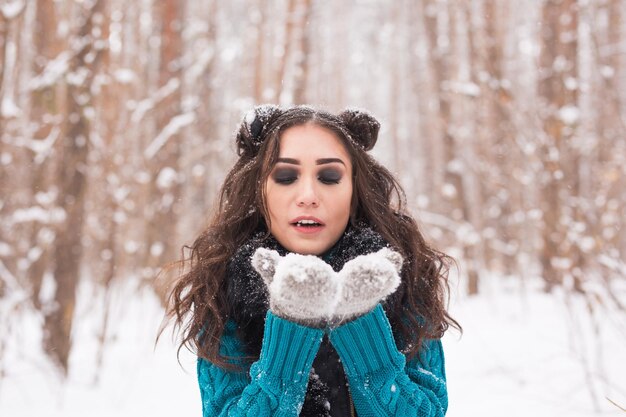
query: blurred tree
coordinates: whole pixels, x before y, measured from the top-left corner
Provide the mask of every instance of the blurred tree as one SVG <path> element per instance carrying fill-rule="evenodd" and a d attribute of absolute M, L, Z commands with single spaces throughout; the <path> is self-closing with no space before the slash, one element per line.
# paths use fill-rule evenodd
<path fill-rule="evenodd" d="M 32 91 L 30 118 L 34 124 L 33 139 L 42 143 L 49 141 L 61 142 L 65 134 L 64 112 L 65 112 L 63 96 L 67 88 L 63 79 L 55 79 L 50 67 L 54 65 L 55 60 L 61 61 L 69 57 L 61 54 L 67 49 L 67 39 L 57 34 L 57 28 L 61 19 L 59 6 L 53 2 L 42 0 L 38 0 L 36 6 L 36 18 L 34 30 L 34 36 L 35 58 L 33 62 L 33 67 L 36 83 Z M 44 274 L 50 271 L 50 255 L 55 237 L 50 238 L 51 230 L 48 224 L 33 222 L 30 238 L 30 244 L 32 248 L 39 248 L 39 255 L 32 263 L 29 269 L 29 279 L 32 286 L 31 298 L 36 308 L 41 308 L 39 296 Z M 42 158 L 34 154 L 31 166 L 31 189 L 33 194 L 59 191 L 54 181 L 55 155 Z"/>
<path fill-rule="evenodd" d="M 145 150 L 144 155 L 150 173 L 149 194 L 150 199 L 146 210 L 147 232 L 145 241 L 148 249 L 144 265 L 150 267 L 155 271 L 161 266 L 176 259 L 179 250 L 176 246 L 178 219 L 180 215 L 181 179 L 179 161 L 181 153 L 181 129 L 191 122 L 189 115 L 183 114 L 181 103 L 182 99 L 181 89 L 183 73 L 183 62 L 181 58 L 184 52 L 183 34 L 185 2 L 168 2 L 160 2 L 156 5 L 159 33 L 159 42 L 158 88 L 162 89 L 167 85 L 172 85 L 172 90 L 156 106 L 156 135 Z M 157 284 L 157 292 L 163 302 L 166 298 L 166 288 Z"/>
<path fill-rule="evenodd" d="M 82 236 L 85 212 L 85 194 L 91 124 L 92 100 L 90 89 L 99 64 L 103 47 L 101 26 L 105 0 L 97 0 L 88 4 L 78 4 L 77 34 L 70 39 L 71 56 L 68 63 L 67 84 L 67 114 L 64 140 L 60 141 L 59 160 L 56 179 L 59 192 L 56 204 L 65 212 L 64 220 L 59 223 L 53 255 L 54 259 L 53 274 L 56 285 L 54 296 L 54 310 L 46 312 L 44 328 L 44 346 L 46 351 L 61 367 L 64 373 L 68 373 L 68 361 L 71 348 L 71 337 L 76 301 L 76 291 L 80 276 L 80 268 L 83 251 Z"/>
<path fill-rule="evenodd" d="M 488 164 L 480 163 L 484 167 L 489 167 L 488 172 L 484 172 L 487 183 L 491 185 L 489 195 L 482 195 L 490 212 L 494 214 L 488 224 L 493 227 L 497 241 L 492 243 L 491 248 L 496 247 L 500 250 L 491 251 L 492 257 L 501 259 L 502 272 L 508 275 L 518 272 L 516 263 L 515 248 L 519 248 L 519 231 L 514 225 L 512 220 L 515 207 L 519 207 L 520 201 L 517 191 L 519 187 L 512 175 L 519 159 L 513 135 L 514 131 L 510 118 L 508 107 L 512 99 L 509 87 L 510 83 L 506 78 L 504 65 L 505 31 L 508 21 L 508 3 L 491 0 L 484 0 L 484 25 L 482 64 L 483 72 L 477 76 L 487 109 L 483 126 L 483 133 L 486 139 L 482 147 L 487 156 Z"/>
<path fill-rule="evenodd" d="M 250 51 L 253 58 L 252 68 L 254 72 L 253 91 L 252 95 L 255 103 L 260 104 L 265 102 L 264 93 L 265 87 L 265 74 L 266 70 L 265 61 L 265 52 L 267 41 L 266 30 L 268 30 L 267 7 L 267 0 L 259 0 L 255 7 L 251 7 L 250 10 L 252 27 L 254 28 L 252 41 L 256 44 Z"/>
<path fill-rule="evenodd" d="M 313 7 L 314 3 L 310 0 L 300 0 L 298 12 L 297 16 L 299 16 L 297 32 L 297 52 L 295 53 L 294 76 L 293 83 L 294 81 L 293 104 L 307 104 L 307 94 L 310 66 L 309 59 L 311 52 L 311 38 L 314 34 L 312 32 L 312 26 L 310 22 L 313 14 Z"/>
<path fill-rule="evenodd" d="M 281 43 L 280 48 L 280 53 L 278 63 L 278 67 L 274 75 L 274 96 L 271 101 L 274 103 L 281 103 L 281 98 L 284 90 L 288 66 L 292 52 L 293 36 L 296 14 L 296 9 L 298 0 L 287 0 L 288 2 L 285 20 L 285 27 L 283 37 L 279 38 Z"/>
<path fill-rule="evenodd" d="M 195 121 L 182 131 L 180 170 L 185 179 L 182 185 L 181 196 L 182 212 L 186 214 L 178 218 L 179 245 L 191 243 L 199 228 L 203 227 L 210 216 L 214 196 L 218 193 L 219 181 L 226 172 L 230 158 L 224 158 L 223 148 L 228 138 L 221 137 L 219 123 L 222 97 L 215 93 L 220 90 L 218 81 L 219 73 L 219 55 L 217 51 L 218 34 L 221 28 L 219 13 L 223 13 L 221 3 L 215 0 L 203 0 L 196 2 L 188 3 L 186 10 L 187 20 L 202 22 L 198 30 L 193 32 L 186 40 L 187 46 L 185 62 L 192 59 L 183 74 L 182 102 L 186 104 L 183 109 L 184 113 L 194 117 Z M 250 48 L 252 56 L 256 57 L 254 48 Z M 249 13 L 254 13 L 253 7 Z"/>
<path fill-rule="evenodd" d="M 14 9 L 12 13 L 0 12 L 0 201 L 0 219 L 9 218 L 14 211 L 32 197 L 27 175 L 16 172 L 15 165 L 31 158 L 33 151 L 10 146 L 11 138 L 19 135 L 21 125 L 20 121 L 24 116 L 18 87 L 24 71 L 23 65 L 25 52 L 21 45 L 26 42 L 25 28 L 28 24 L 25 15 L 26 6 L 22 4 L 18 9 Z M 8 283 L 9 278 L 12 282 L 22 277 L 16 273 L 24 255 L 23 245 L 28 239 L 32 224 L 28 222 L 18 225 L 1 222 L 0 227 L 0 273 L 0 297 L 17 282 Z M 21 187 L 19 192 L 14 191 L 14 187 Z"/>
<path fill-rule="evenodd" d="M 453 43 L 457 40 L 454 31 L 456 27 L 454 9 L 456 3 L 450 2 L 447 7 L 440 7 L 435 0 L 425 0 L 424 4 L 423 15 L 430 54 L 430 65 L 438 103 L 436 117 L 438 121 L 435 141 L 440 140 L 443 148 L 443 158 L 444 182 L 439 187 L 435 187 L 435 192 L 443 195 L 443 202 L 447 213 L 451 219 L 460 223 L 471 224 L 468 201 L 461 171 L 459 167 L 460 162 L 459 147 L 456 141 L 451 128 L 453 124 L 453 94 L 451 89 L 454 61 L 448 51 L 454 49 Z M 468 292 L 475 295 L 478 291 L 479 274 L 475 264 L 471 261 L 466 264 L 465 269 L 468 281 Z M 461 240 L 457 242 L 462 246 L 464 259 L 472 260 L 477 259 L 473 242 Z M 446 25 L 442 24 L 442 20 L 446 21 Z"/>
<path fill-rule="evenodd" d="M 578 8 L 576 0 L 545 0 L 542 12 L 540 68 L 539 73 L 540 117 L 543 122 L 543 130 L 539 138 L 542 159 L 544 168 L 540 176 L 540 184 L 542 188 L 542 199 L 541 208 L 543 213 L 542 232 L 543 247 L 540 257 L 547 289 L 562 284 L 565 270 L 573 274 L 577 287 L 581 276 L 582 258 L 576 243 L 568 239 L 567 230 L 574 222 L 580 220 L 580 210 L 570 197 L 578 195 L 579 185 L 579 156 L 571 144 L 575 139 L 579 115 L 578 100 L 577 30 L 578 26 Z"/>

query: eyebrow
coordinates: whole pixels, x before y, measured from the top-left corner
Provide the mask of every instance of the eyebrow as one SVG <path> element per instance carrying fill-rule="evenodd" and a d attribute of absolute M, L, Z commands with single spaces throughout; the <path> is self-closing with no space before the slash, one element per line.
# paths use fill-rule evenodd
<path fill-rule="evenodd" d="M 327 164 L 331 163 L 335 163 L 335 162 L 343 164 L 345 167 L 345 163 L 341 159 L 337 158 L 322 158 L 316 160 L 316 164 L 319 165 Z M 289 164 L 300 165 L 300 160 L 292 158 L 278 158 L 277 162 L 280 162 Z"/>

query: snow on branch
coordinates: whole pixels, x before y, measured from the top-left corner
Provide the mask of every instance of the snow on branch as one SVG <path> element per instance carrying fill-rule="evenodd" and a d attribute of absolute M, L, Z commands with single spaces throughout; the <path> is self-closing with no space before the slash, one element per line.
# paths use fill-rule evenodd
<path fill-rule="evenodd" d="M 207 47 L 194 61 L 193 65 L 189 67 L 188 74 L 188 79 L 189 83 L 195 83 L 200 76 L 201 76 L 211 63 L 214 56 L 215 55 L 213 47 Z"/>
<path fill-rule="evenodd" d="M 5 19 L 8 20 L 14 19 L 16 17 L 24 10 L 25 2 L 22 0 L 13 0 L 15 1 L 10 1 L 3 3 L 0 7 L 1 12 Z"/>
<path fill-rule="evenodd" d="M 12 317 L 16 306 L 20 305 L 23 301 L 28 300 L 29 296 L 27 292 L 23 289 L 15 275 L 6 267 L 4 263 L 0 259 L 0 279 L 6 286 L 3 301 L 0 305 L 0 317 L 5 318 L 0 324 L 3 329 L 2 334 L 6 334 L 6 320 Z"/>
<path fill-rule="evenodd" d="M 605 254 L 601 254 L 598 258 L 599 263 L 611 270 L 625 276 L 626 278 L 626 263 L 617 258 L 611 257 Z"/>
<path fill-rule="evenodd" d="M 180 86 L 180 82 L 178 78 L 172 78 L 162 87 L 155 92 L 152 96 L 137 103 L 133 106 L 134 102 L 129 103 L 134 110 L 131 116 L 131 120 L 134 124 L 140 122 L 148 111 L 152 109 L 160 102 L 176 91 Z"/>
<path fill-rule="evenodd" d="M 170 137 L 178 133 L 182 129 L 195 121 L 195 114 L 191 111 L 190 113 L 186 113 L 173 117 L 146 149 L 144 155 L 146 159 L 150 159 L 155 156 L 158 151 L 162 148 Z"/>
<path fill-rule="evenodd" d="M 41 73 L 35 77 L 33 77 L 29 85 L 29 89 L 32 91 L 36 91 L 53 85 L 69 70 L 70 62 L 74 55 L 71 51 L 65 50 L 48 62 L 46 66 Z"/>
<path fill-rule="evenodd" d="M 419 216 L 420 220 L 427 224 L 434 226 L 440 227 L 451 232 L 456 233 L 462 223 L 457 222 L 446 216 L 430 212 L 424 210 L 419 212 Z"/>
<path fill-rule="evenodd" d="M 27 207 L 29 208 L 16 209 L 8 220 L 8 224 L 12 226 L 16 224 L 32 222 L 38 222 L 42 224 L 55 224 L 62 223 L 67 217 L 65 210 L 63 208 L 59 207 L 50 208 L 38 206 Z"/>
<path fill-rule="evenodd" d="M 50 155 L 55 143 L 60 136 L 61 130 L 58 126 L 54 126 L 48 135 L 45 139 L 34 139 L 19 137 L 8 143 L 14 146 L 30 149 L 31 151 L 35 153 L 34 161 L 36 164 L 40 164 Z"/>

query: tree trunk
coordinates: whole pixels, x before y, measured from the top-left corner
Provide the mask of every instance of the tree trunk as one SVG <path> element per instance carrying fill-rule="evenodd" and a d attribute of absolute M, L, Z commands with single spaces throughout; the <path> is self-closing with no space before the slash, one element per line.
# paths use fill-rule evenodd
<path fill-rule="evenodd" d="M 565 85 L 573 80 L 577 80 L 577 6 L 575 0 L 547 0 L 543 7 L 542 15 L 539 93 L 541 98 L 540 113 L 542 117 L 544 134 L 542 150 L 542 156 L 544 164 L 544 174 L 540 182 L 542 189 L 542 197 L 543 227 L 542 231 L 543 249 L 540 257 L 547 290 L 563 283 L 565 270 L 571 271 L 579 266 L 580 259 L 574 246 L 567 241 L 567 228 L 571 222 L 579 217 L 578 209 L 574 208 L 574 213 L 568 214 L 563 210 L 568 198 L 568 187 L 577 187 L 578 167 L 575 152 L 568 149 L 575 132 L 577 122 L 577 87 L 572 88 Z M 572 188 L 574 196 L 578 188 Z M 572 259 L 573 263 L 565 262 Z"/>
<path fill-rule="evenodd" d="M 36 23 L 34 39 L 36 55 L 34 66 L 35 77 L 40 76 L 45 72 L 47 64 L 56 58 L 63 50 L 65 46 L 63 41 L 55 36 L 58 23 L 57 14 L 57 7 L 54 2 L 39 0 L 36 7 Z M 58 116 L 62 115 L 58 94 L 60 87 L 56 82 L 50 85 L 43 84 L 32 92 L 32 112 L 30 117 L 36 124 L 37 128 L 32 137 L 36 140 L 44 141 L 56 129 L 60 139 L 62 135 L 62 122 Z M 39 294 L 44 274 L 50 270 L 51 241 L 41 239 L 42 232 L 49 226 L 34 222 L 32 228 L 30 239 L 31 247 L 40 249 L 40 256 L 33 261 L 29 269 L 29 280 L 32 286 L 31 298 L 36 308 L 40 309 Z M 31 188 L 34 195 L 39 192 L 47 192 L 52 185 L 53 176 L 52 172 L 54 168 L 51 163 L 51 157 L 41 160 L 34 159 L 32 166 Z"/>
<path fill-rule="evenodd" d="M 71 337 L 76 291 L 80 276 L 80 265 L 83 249 L 81 240 L 85 211 L 85 193 L 87 162 L 89 147 L 90 123 L 85 111 L 91 101 L 90 89 L 100 57 L 100 51 L 96 46 L 98 40 L 92 38 L 93 29 L 97 24 L 93 16 L 102 13 L 105 0 L 97 0 L 90 8 L 84 11 L 86 15 L 77 35 L 80 40 L 87 40 L 71 61 L 69 69 L 73 72 L 81 71 L 86 75 L 83 83 L 69 86 L 67 92 L 68 111 L 67 124 L 67 135 L 59 152 L 60 158 L 57 174 L 59 192 L 58 205 L 66 214 L 65 220 L 59 225 L 54 253 L 54 263 L 53 275 L 56 282 L 56 291 L 54 297 L 56 308 L 45 316 L 44 347 L 46 351 L 61 368 L 66 377 L 68 370 L 68 362 L 72 344 Z"/>
<path fill-rule="evenodd" d="M 20 137 L 23 133 L 23 121 L 26 108 L 20 99 L 22 95 L 19 86 L 20 81 L 28 71 L 24 71 L 24 62 L 28 62 L 28 55 L 22 46 L 27 43 L 28 36 L 25 29 L 29 24 L 25 11 L 28 7 L 24 5 L 19 11 L 9 16 L 0 13 L 0 178 L 0 219 L 8 219 L 16 209 L 31 206 L 33 193 L 30 187 L 30 173 L 28 165 L 32 159 L 32 153 L 27 150 L 22 151 L 10 145 L 8 138 Z M 28 237 L 33 227 L 33 221 L 22 225 L 13 225 L 3 220 L 0 224 L 0 246 L 8 245 L 13 249 L 0 256 L 0 268 L 6 268 L 9 272 L 6 279 L 13 281 L 9 276 L 21 278 L 19 263 L 25 250 L 30 251 L 33 247 L 29 244 Z M 10 290 L 12 284 L 4 281 L 4 274 L 0 274 L 0 300 L 5 290 Z"/>
<path fill-rule="evenodd" d="M 177 247 L 178 241 L 177 233 L 178 215 L 180 211 L 181 188 L 179 167 L 180 151 L 180 127 L 176 127 L 182 112 L 181 102 L 182 96 L 180 86 L 159 103 L 156 113 L 156 129 L 157 135 L 143 155 L 153 160 L 147 161 L 151 173 L 150 192 L 150 202 L 147 234 L 148 252 L 146 265 L 152 267 L 153 272 L 157 272 L 159 268 L 176 259 L 178 255 Z M 182 31 L 184 22 L 184 2 L 164 1 L 158 3 L 158 15 L 160 19 L 161 38 L 158 88 L 161 88 L 174 79 L 182 85 L 182 64 L 180 60 L 183 53 Z M 167 296 L 167 288 L 161 282 L 153 282 L 156 292 L 164 304 Z"/>
<path fill-rule="evenodd" d="M 287 73 L 288 65 L 291 53 L 291 49 L 297 0 L 288 0 L 288 8 L 286 14 L 285 31 L 283 41 L 282 54 L 279 61 L 279 65 L 275 75 L 274 88 L 274 94 L 273 103 L 281 103 L 281 97 L 284 90 L 285 78 Z"/>
<path fill-rule="evenodd" d="M 311 26 L 310 22 L 313 12 L 313 5 L 312 0 L 302 0 L 300 6 L 300 13 L 301 17 L 299 22 L 298 39 L 299 52 L 297 55 L 294 78 L 294 95 L 293 104 L 307 104 L 307 87 L 309 75 L 309 58 L 311 51 L 310 45 L 311 31 Z"/>
<path fill-rule="evenodd" d="M 255 48 L 251 51 L 254 55 L 253 69 L 254 73 L 253 77 L 253 96 L 256 104 L 260 104 L 265 101 L 264 97 L 265 87 L 264 82 L 265 79 L 264 50 L 266 42 L 265 31 L 267 26 L 266 17 L 267 0 L 259 0 L 256 12 L 259 14 L 255 17 L 256 21 L 253 21 L 255 28 Z"/>
<path fill-rule="evenodd" d="M 452 123 L 452 100 L 450 90 L 445 84 L 451 80 L 451 62 L 448 61 L 440 43 L 442 34 L 438 29 L 438 14 L 432 12 L 432 8 L 437 7 L 433 1 L 425 1 L 424 16 L 429 45 L 431 67 L 438 100 L 438 117 L 440 124 L 438 129 L 443 146 L 444 162 L 444 199 L 450 217 L 461 224 L 471 225 L 469 209 L 461 172 L 454 166 L 458 166 L 457 143 L 451 131 Z M 479 278 L 477 269 L 475 247 L 470 243 L 462 243 L 468 281 L 467 288 L 470 295 L 478 293 Z M 450 9 L 438 11 L 441 13 L 448 12 L 448 41 L 452 46 L 455 41 L 455 36 L 453 32 L 455 25 L 454 21 L 455 17 L 453 4 Z"/>
<path fill-rule="evenodd" d="M 488 100 L 488 113 L 487 132 L 490 137 L 488 141 L 492 156 L 489 160 L 496 168 L 495 188 L 491 198 L 495 200 L 491 203 L 496 205 L 499 213 L 493 224 L 504 251 L 494 255 L 502 259 L 503 273 L 508 275 L 514 273 L 516 269 L 516 252 L 511 251 L 510 247 L 520 247 L 515 240 L 518 236 L 516 228 L 512 223 L 513 207 L 516 199 L 515 192 L 517 188 L 512 176 L 515 164 L 514 141 L 511 137 L 512 128 L 509 114 L 506 108 L 506 104 L 511 101 L 510 92 L 505 84 L 505 77 L 503 67 L 503 50 L 505 46 L 505 40 L 501 28 L 506 26 L 506 15 L 500 11 L 508 6 L 506 2 L 499 3 L 494 0 L 485 0 L 485 7 L 485 68 L 489 77 L 483 90 Z"/>

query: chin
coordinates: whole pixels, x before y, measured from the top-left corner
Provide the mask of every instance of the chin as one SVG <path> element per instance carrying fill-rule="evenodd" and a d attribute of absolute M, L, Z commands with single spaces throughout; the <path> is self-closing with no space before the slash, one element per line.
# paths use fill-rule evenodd
<path fill-rule="evenodd" d="M 324 252 L 323 251 L 318 249 L 318 248 L 307 246 L 297 246 L 299 247 L 295 247 L 292 251 L 293 252 L 304 255 L 315 255 L 315 256 L 319 255 Z"/>
<path fill-rule="evenodd" d="M 326 251 L 326 245 L 315 242 L 309 242 L 305 243 L 298 243 L 294 244 L 291 248 L 286 248 L 293 252 L 304 255 L 316 255 L 314 256 L 320 255 Z"/>

